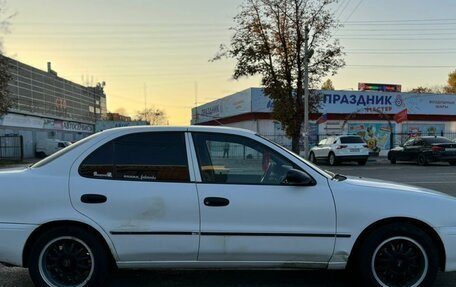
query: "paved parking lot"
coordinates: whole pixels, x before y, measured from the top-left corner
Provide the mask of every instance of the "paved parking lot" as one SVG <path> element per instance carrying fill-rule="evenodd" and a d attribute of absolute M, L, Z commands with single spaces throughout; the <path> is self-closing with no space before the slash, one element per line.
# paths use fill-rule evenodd
<path fill-rule="evenodd" d="M 276 287 L 282 286 L 319 287 L 344 287 L 353 286 L 351 276 L 345 272 L 335 271 L 192 271 L 120 271 L 113 275 L 110 286 L 116 287 L 133 286 L 141 287 L 152 286 L 172 287 L 179 286 L 197 286 L 201 287 L 210 286 L 253 286 Z M 371 162 L 362 167 L 355 164 L 345 164 L 334 167 L 320 165 L 325 169 L 342 174 L 375 178 L 389 180 L 431 188 L 456 196 L 456 167 L 445 164 L 435 164 L 425 167 L 418 166 L 414 164 L 402 164 L 390 165 L 386 160 L 379 160 L 375 162 Z M 7 268 L 0 265 L 0 287 L 33 287 L 26 269 L 20 268 Z M 443 287 L 456 286 L 456 273 L 445 274 L 441 273 L 438 277 L 435 287 Z"/>

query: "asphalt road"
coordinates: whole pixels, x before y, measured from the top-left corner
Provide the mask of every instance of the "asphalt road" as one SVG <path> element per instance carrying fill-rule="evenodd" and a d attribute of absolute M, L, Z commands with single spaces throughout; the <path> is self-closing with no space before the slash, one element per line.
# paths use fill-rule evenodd
<path fill-rule="evenodd" d="M 285 286 L 294 287 L 353 287 L 353 280 L 347 272 L 335 271 L 119 271 L 112 275 L 110 286 L 115 287 L 124 287 L 129 286 L 144 287 L 148 286 L 175 287 L 184 286 L 189 287 L 196 286 L 201 287 L 218 286 L 223 287 L 242 286 L 281 287 Z M 321 165 L 324 169 L 343 174 L 388 180 L 430 188 L 456 196 L 456 167 L 445 164 L 435 164 L 425 167 L 418 166 L 413 164 L 402 164 L 390 165 L 386 160 L 380 160 L 376 162 L 370 162 L 365 166 L 359 166 L 355 164 L 345 164 L 334 167 Z M 29 287 L 33 286 L 26 269 L 20 268 L 7 268 L 0 265 L 0 287 Z M 439 273 L 435 287 L 444 287 L 456 286 L 456 272 L 454 273 Z"/>

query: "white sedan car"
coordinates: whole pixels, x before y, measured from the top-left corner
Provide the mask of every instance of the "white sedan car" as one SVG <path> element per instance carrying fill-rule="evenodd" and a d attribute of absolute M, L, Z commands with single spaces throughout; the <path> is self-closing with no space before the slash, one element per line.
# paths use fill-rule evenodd
<path fill-rule="evenodd" d="M 349 267 L 357 271 L 364 286 L 431 286 L 439 270 L 456 271 L 456 199 L 450 196 L 421 188 L 328 173 L 281 147 L 251 132 L 238 129 L 193 126 L 189 127 L 135 127 L 112 129 L 93 135 L 70 146 L 26 169 L 0 172 L 0 262 L 7 265 L 28 267 L 35 286 L 65 287 L 74 286 L 103 286 L 111 268 L 310 268 L 343 269 Z"/>
<path fill-rule="evenodd" d="M 309 153 L 309 160 L 314 163 L 320 160 L 327 161 L 332 166 L 344 161 L 356 161 L 360 165 L 366 165 L 369 155 L 369 151 L 368 146 L 360 136 L 356 135 L 342 135 L 340 136 L 332 136 L 320 141 L 317 146 L 312 147 Z"/>

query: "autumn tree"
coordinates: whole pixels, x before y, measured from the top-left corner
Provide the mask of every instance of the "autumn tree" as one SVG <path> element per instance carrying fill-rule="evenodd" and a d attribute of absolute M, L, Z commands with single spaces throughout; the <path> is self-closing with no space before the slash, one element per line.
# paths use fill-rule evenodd
<path fill-rule="evenodd" d="M 135 119 L 139 121 L 145 121 L 149 122 L 150 125 L 167 125 L 168 123 L 167 116 L 164 110 L 152 107 L 153 108 L 146 108 L 136 113 Z"/>
<path fill-rule="evenodd" d="M 228 46 L 222 45 L 218 53 L 213 60 L 217 60 L 226 57 L 236 61 L 233 78 L 237 79 L 256 75 L 260 75 L 265 89 L 265 94 L 273 100 L 273 115 L 276 120 L 280 121 L 286 133 L 292 140 L 292 150 L 298 153 L 304 113 L 315 111 L 319 104 L 319 97 L 315 95 L 309 98 L 310 106 L 309 111 L 304 111 L 304 64 L 306 57 L 309 61 L 309 88 L 318 89 L 322 78 L 328 75 L 334 75 L 344 64 L 342 48 L 337 40 L 332 39 L 332 34 L 339 25 L 329 7 L 335 0 L 244 0 L 239 12 L 235 17 L 232 29 L 234 33 Z M 305 30 L 308 34 L 308 54 L 305 53 Z"/>
<path fill-rule="evenodd" d="M 456 94 L 456 70 L 455 70 L 448 75 L 448 79 L 447 83 L 448 85 L 444 87 L 444 91 L 445 93 Z"/>
<path fill-rule="evenodd" d="M 8 82 L 10 81 L 11 77 L 9 70 L 8 59 L 4 57 L 4 56 L 0 54 L 0 116 L 1 116 L 7 113 L 9 109 L 13 106 L 13 101 L 10 96 L 10 94 L 8 88 Z"/>
<path fill-rule="evenodd" d="M 322 84 L 321 89 L 322 90 L 335 90 L 335 89 L 331 80 L 329 79 L 328 79 Z"/>
<path fill-rule="evenodd" d="M 0 43 L 0 116 L 6 114 L 11 107 L 12 107 L 14 103 L 10 96 L 8 88 L 8 84 L 11 79 L 11 76 L 9 72 L 9 60 L 3 54 L 3 50 L 2 43 Z M 0 33 L 10 33 L 10 20 L 17 14 L 9 14 L 7 8 L 6 1 L 0 1 Z"/>
<path fill-rule="evenodd" d="M 409 92 L 414 93 L 432 93 L 434 92 L 432 88 L 420 86 L 416 87 L 418 88 L 414 88 L 409 91 Z"/>

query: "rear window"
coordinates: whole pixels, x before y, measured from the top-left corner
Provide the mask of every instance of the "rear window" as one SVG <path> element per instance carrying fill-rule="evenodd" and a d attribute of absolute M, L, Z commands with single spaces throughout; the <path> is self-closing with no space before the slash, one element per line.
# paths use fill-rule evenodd
<path fill-rule="evenodd" d="M 341 143 L 345 144 L 349 144 L 353 143 L 355 144 L 360 143 L 364 143 L 364 142 L 362 138 L 357 136 L 350 136 L 348 137 L 341 137 L 340 139 Z"/>
<path fill-rule="evenodd" d="M 448 143 L 454 143 L 454 142 L 447 138 L 443 137 L 437 137 L 433 138 L 423 138 L 423 139 L 427 144 L 431 144 Z"/>

